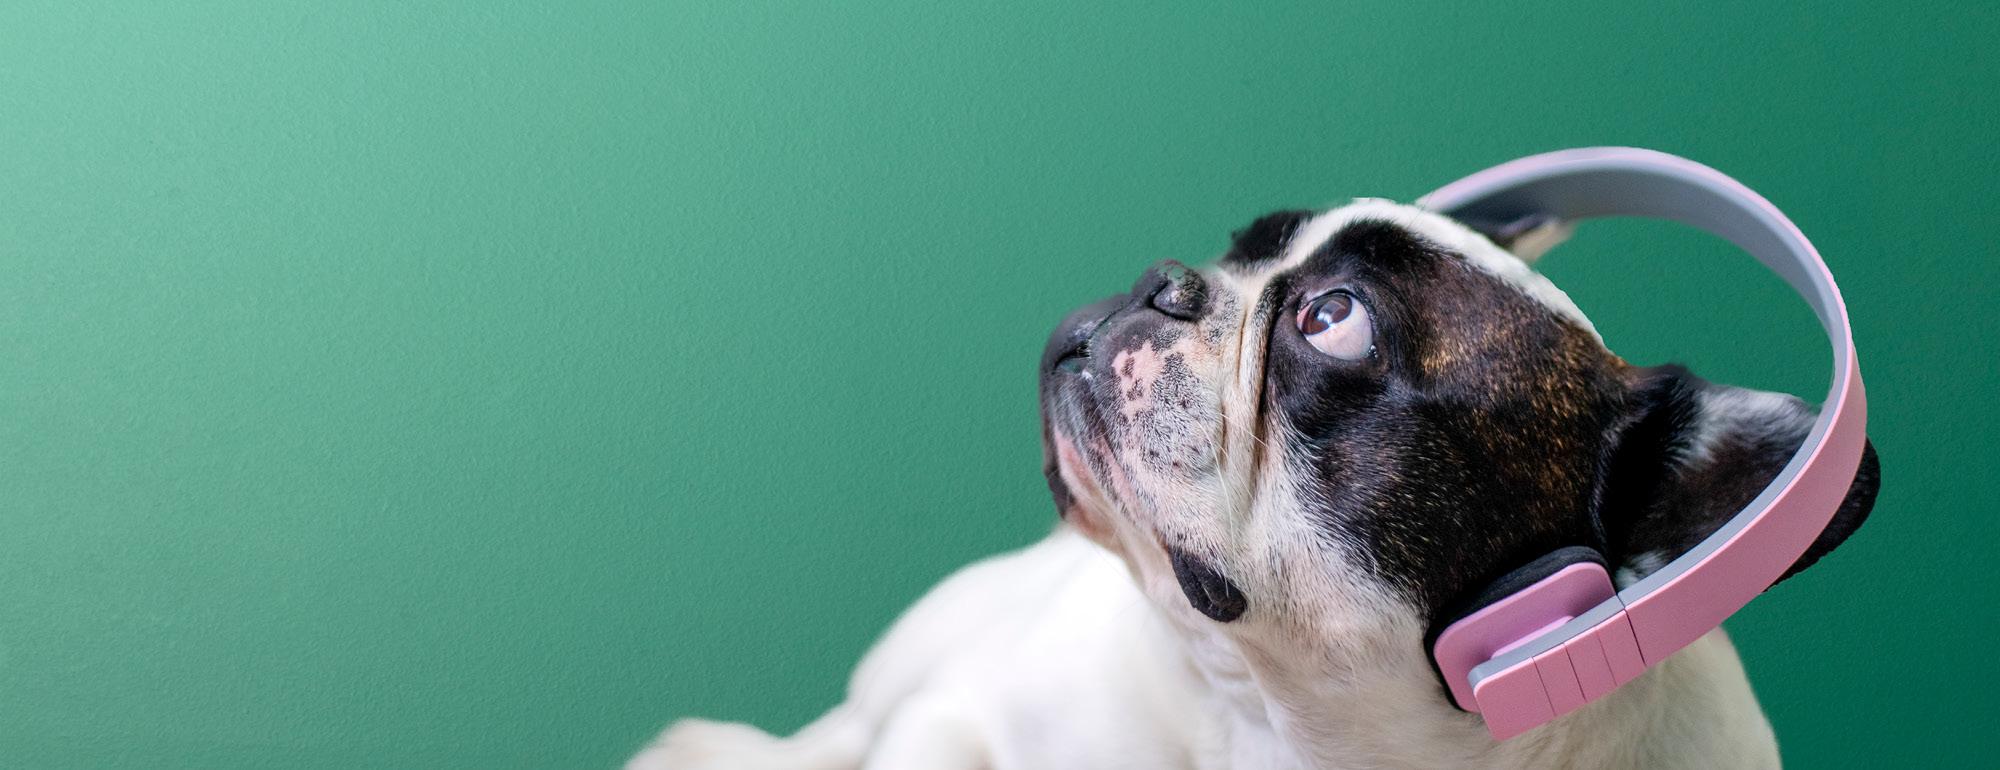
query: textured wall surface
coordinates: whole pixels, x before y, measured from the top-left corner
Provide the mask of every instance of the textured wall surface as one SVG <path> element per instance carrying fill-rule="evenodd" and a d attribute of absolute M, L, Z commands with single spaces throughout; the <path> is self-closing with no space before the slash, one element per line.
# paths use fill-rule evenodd
<path fill-rule="evenodd" d="M 1365 195 L 1407 198 L 1492 162 L 1568 145 L 1635 144 L 1717 165 L 1767 194 L 1814 236 L 1845 286 L 1855 320 L 1886 483 L 1873 519 L 1846 547 L 1729 622 L 1790 761 L 1801 767 L 1990 761 L 1996 747 L 1994 631 L 1996 300 L 1994 125 L 2000 125 L 2000 13 L 1989 3 L 1646 4 L 1615 12 L 1547 3 L 1186 4 L 685 3 L 329 3 L 285 10 L 248 2 L 126 4 L 65 0 L 0 6 L 0 766 L 15 768 L 607 767 L 675 716 L 701 713 L 790 731 L 836 699 L 850 665 L 897 611 L 958 564 L 1038 538 L 1054 517 L 1039 472 L 1033 368 L 1043 337 L 1068 307 L 1118 290 L 1155 259 L 1208 260 L 1256 213 Z M 1809 313 L 1776 279 L 1714 240 L 1661 224 L 1591 226 L 1544 264 L 1633 362 L 1683 361 L 1711 379 L 1820 397 L 1825 363 Z"/>

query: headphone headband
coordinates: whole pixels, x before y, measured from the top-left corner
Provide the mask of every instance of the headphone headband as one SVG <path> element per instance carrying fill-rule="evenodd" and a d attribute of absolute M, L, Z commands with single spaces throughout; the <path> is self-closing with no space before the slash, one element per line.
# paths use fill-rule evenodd
<path fill-rule="evenodd" d="M 1511 737 L 1603 695 L 1707 633 L 1779 579 L 1823 531 L 1839 507 L 1859 465 L 1865 442 L 1865 399 L 1845 304 L 1828 268 L 1810 242 L 1784 214 L 1757 193 L 1709 167 L 1666 153 L 1632 148 L 1580 148 L 1527 157 L 1472 174 L 1421 198 L 1418 204 L 1455 218 L 1506 221 L 1539 214 L 1571 221 L 1620 215 L 1664 219 L 1696 227 L 1733 242 L 1779 275 L 1813 307 L 1833 350 L 1833 377 L 1827 399 L 1807 438 L 1781 472 L 1754 500 L 1703 541 L 1646 578 L 1608 598 L 1551 577 L 1496 604 L 1479 633 L 1459 633 L 1456 625 L 1439 637 L 1433 654 L 1458 705 L 1482 714 L 1495 738 Z"/>

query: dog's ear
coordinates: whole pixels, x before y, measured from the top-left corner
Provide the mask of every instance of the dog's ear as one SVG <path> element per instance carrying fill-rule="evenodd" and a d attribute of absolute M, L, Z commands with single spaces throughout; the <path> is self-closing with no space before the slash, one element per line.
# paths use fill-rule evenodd
<path fill-rule="evenodd" d="M 1464 224 L 1522 260 L 1531 265 L 1551 249 L 1568 239 L 1574 231 L 1573 224 L 1547 215 L 1537 214 L 1505 220 L 1472 217 L 1459 220 Z"/>
<path fill-rule="evenodd" d="M 1221 258 L 1225 263 L 1254 264 L 1277 257 L 1298 229 L 1313 216 L 1313 212 L 1304 210 L 1280 210 L 1263 215 L 1244 228 L 1231 232 L 1231 249 Z"/>
<path fill-rule="evenodd" d="M 1611 442 L 1598 510 L 1610 556 L 1622 586 L 1646 576 L 1701 541 L 1756 497 L 1790 460 L 1806 438 L 1817 412 L 1793 396 L 1711 384 L 1676 366 L 1632 370 L 1629 377 L 1631 410 Z M 1866 445 L 1856 474 L 1841 505 L 1824 531 L 1778 580 L 1782 580 L 1806 568 L 1840 544 L 1860 526 L 1872 508 L 1879 486 L 1879 464 L 1872 444 Z"/>

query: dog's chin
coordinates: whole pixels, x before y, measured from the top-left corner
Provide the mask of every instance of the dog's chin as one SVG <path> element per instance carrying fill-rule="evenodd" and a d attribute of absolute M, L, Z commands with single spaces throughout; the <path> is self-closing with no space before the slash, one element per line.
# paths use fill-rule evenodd
<path fill-rule="evenodd" d="M 1061 518 L 1088 538 L 1125 561 L 1143 583 L 1145 573 L 1158 572 L 1164 580 L 1168 574 L 1196 610 L 1216 621 L 1228 622 L 1240 616 L 1246 607 L 1241 591 L 1205 561 L 1169 545 L 1157 528 L 1141 523 L 1117 506 L 1097 483 L 1082 449 L 1060 429 L 1050 430 L 1051 446 L 1045 470 Z M 1107 457 L 1097 457 L 1103 463 L 1113 462 Z"/>
<path fill-rule="evenodd" d="M 1046 474 L 1062 520 L 1097 545 L 1124 561 L 1143 582 L 1148 574 L 1157 573 L 1170 582 L 1177 579 L 1170 565 L 1166 540 L 1155 526 L 1142 520 L 1118 500 L 1130 500 L 1135 492 L 1117 465 L 1106 440 L 1095 439 L 1095 451 L 1087 455 L 1088 450 L 1069 438 L 1069 433 L 1059 428 L 1052 428 L 1049 433 L 1051 441 Z M 1112 484 L 1122 486 L 1116 498 L 1100 484 L 1091 464 L 1107 469 Z M 1227 606 L 1227 601 L 1222 599 L 1217 606 Z"/>

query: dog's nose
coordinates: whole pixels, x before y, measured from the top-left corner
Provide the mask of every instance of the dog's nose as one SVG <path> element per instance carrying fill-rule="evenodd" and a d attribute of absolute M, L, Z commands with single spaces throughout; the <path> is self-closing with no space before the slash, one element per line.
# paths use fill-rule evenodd
<path fill-rule="evenodd" d="M 1208 287 L 1199 272 L 1177 261 L 1169 259 L 1156 264 L 1145 271 L 1132 290 L 1132 296 L 1169 317 L 1187 321 L 1198 320 L 1206 308 L 1208 300 Z"/>

